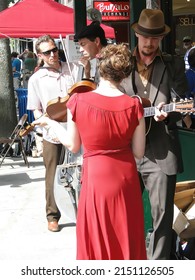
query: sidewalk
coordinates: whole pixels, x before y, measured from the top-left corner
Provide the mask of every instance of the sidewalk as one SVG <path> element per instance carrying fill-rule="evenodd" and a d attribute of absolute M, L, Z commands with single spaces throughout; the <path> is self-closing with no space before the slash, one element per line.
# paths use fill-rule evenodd
<path fill-rule="evenodd" d="M 42 158 L 36 158 L 28 157 L 30 168 L 26 167 L 22 158 L 6 158 L 0 168 L 0 211 L 1 215 L 0 230 L 0 261 L 15 261 L 13 260 L 22 261 L 44 261 L 42 260 L 52 261 L 75 260 L 76 256 L 76 240 L 75 223 L 68 221 L 66 217 L 62 215 L 60 221 L 61 231 L 54 233 L 47 230 L 47 222 L 45 216 L 45 197 L 44 174 L 45 171 Z"/>
<path fill-rule="evenodd" d="M 0 169 L 0 212 L 1 216 L 0 229 L 0 277 L 5 280 L 12 279 L 16 280 L 41 279 L 53 280 L 66 278 L 71 279 L 75 278 L 83 280 L 90 277 L 90 279 L 121 279 L 125 277 L 129 277 L 126 269 L 137 268 L 139 272 L 140 267 L 144 269 L 146 265 L 154 271 L 156 265 L 155 261 L 151 261 L 146 264 L 145 261 L 135 261 L 123 262 L 113 261 L 108 263 L 105 261 L 76 261 L 76 241 L 75 224 L 69 221 L 63 212 L 60 221 L 61 231 L 54 233 L 47 230 L 47 224 L 45 216 L 44 177 L 44 168 L 42 158 L 34 158 L 28 157 L 30 168 L 25 166 L 23 159 L 19 158 L 6 158 Z M 167 263 L 161 262 L 157 264 L 163 269 L 172 266 L 175 271 L 175 276 L 183 276 L 187 271 L 192 274 L 193 265 L 190 261 L 183 263 L 181 267 L 177 261 L 170 261 Z M 62 268 L 67 270 L 67 274 L 51 275 L 51 268 L 56 272 L 61 272 Z M 43 270 L 49 272 L 43 275 Z M 89 271 L 85 275 L 85 269 Z M 24 270 L 26 274 L 21 274 Z M 102 270 L 104 274 L 99 274 Z M 82 274 L 79 273 L 82 268 Z M 78 271 L 78 275 L 74 273 Z M 29 273 L 27 275 L 27 268 Z M 132 270 L 132 277 L 134 276 Z"/>

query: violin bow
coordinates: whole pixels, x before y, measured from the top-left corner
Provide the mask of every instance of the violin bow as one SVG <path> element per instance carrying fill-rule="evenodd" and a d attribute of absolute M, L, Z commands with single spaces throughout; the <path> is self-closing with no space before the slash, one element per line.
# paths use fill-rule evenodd
<path fill-rule="evenodd" d="M 62 38 L 62 35 L 61 34 L 59 35 L 62 46 L 66 59 L 66 60 L 70 74 L 71 75 L 72 83 L 73 85 L 75 83 L 74 76 L 73 78 L 72 72 L 70 66 L 69 60 L 66 48 L 64 42 Z"/>

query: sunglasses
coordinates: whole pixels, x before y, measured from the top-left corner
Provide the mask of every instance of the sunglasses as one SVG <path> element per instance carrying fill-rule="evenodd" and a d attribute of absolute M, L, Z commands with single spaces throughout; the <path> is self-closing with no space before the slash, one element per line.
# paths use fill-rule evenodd
<path fill-rule="evenodd" d="M 58 50 L 58 48 L 56 47 L 52 49 L 47 51 L 42 52 L 43 55 L 48 56 L 52 53 L 50 52 L 56 53 Z"/>

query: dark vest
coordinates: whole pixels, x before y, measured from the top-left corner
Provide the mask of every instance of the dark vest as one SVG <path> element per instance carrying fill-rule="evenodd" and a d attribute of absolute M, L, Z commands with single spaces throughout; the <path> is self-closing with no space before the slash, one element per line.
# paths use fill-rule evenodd
<path fill-rule="evenodd" d="M 147 98 L 149 99 L 150 87 L 151 86 L 150 79 L 148 82 L 145 88 L 145 86 L 144 86 L 140 77 L 137 71 L 135 70 L 133 74 L 135 78 L 136 79 L 132 79 L 134 93 L 140 96 L 140 97 Z M 135 84 L 134 82 L 135 80 Z"/>

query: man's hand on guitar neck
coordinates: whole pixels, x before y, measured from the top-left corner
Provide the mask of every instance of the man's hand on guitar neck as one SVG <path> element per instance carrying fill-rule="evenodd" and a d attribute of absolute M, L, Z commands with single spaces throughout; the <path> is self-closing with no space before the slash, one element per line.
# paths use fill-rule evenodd
<path fill-rule="evenodd" d="M 168 117 L 168 113 L 164 111 L 163 112 L 163 107 L 165 104 L 164 102 L 160 102 L 155 108 L 155 113 L 154 118 L 157 122 L 162 121 L 163 121 Z"/>

